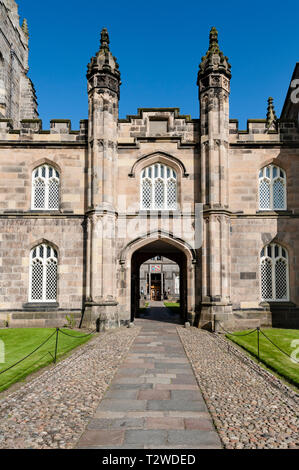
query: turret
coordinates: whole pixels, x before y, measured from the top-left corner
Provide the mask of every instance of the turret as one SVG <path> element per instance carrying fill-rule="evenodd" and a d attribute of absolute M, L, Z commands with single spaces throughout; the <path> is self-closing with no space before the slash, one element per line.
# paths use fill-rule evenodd
<path fill-rule="evenodd" d="M 217 314 L 231 314 L 230 289 L 230 229 L 229 206 L 229 175 L 228 170 L 229 148 L 229 101 L 231 69 L 228 59 L 219 48 L 217 31 L 214 26 L 210 32 L 210 42 L 208 51 L 200 63 L 197 83 L 199 87 L 201 134 L 201 201 L 204 205 L 204 237 L 206 244 L 202 257 L 202 305 L 201 320 L 202 324 L 215 321 Z"/>
<path fill-rule="evenodd" d="M 92 57 L 90 62 L 88 65 L 87 80 L 88 78 L 89 91 L 95 88 L 102 89 L 103 93 L 105 89 L 116 94 L 119 100 L 120 87 L 121 83 L 120 78 L 119 66 L 116 59 L 112 54 L 109 47 L 110 41 L 107 29 L 103 28 L 101 35 L 101 39 L 100 48 L 95 57 Z"/>
<path fill-rule="evenodd" d="M 211 206 L 224 207 L 228 205 L 227 170 L 228 160 L 229 118 L 229 101 L 231 70 L 231 66 L 219 47 L 218 40 L 218 32 L 214 26 L 210 32 L 210 42 L 208 51 L 200 63 L 197 83 L 199 87 L 200 110 L 201 122 L 201 147 L 204 167 L 209 167 L 209 179 L 206 178 L 206 171 L 202 167 L 202 202 Z"/>
<path fill-rule="evenodd" d="M 118 125 L 118 106 L 120 86 L 121 82 L 119 68 L 115 57 L 111 54 L 109 46 L 110 42 L 107 30 L 104 28 L 101 33 L 101 42 L 99 51 L 90 61 L 87 72 L 89 109 L 88 138 L 88 202 L 86 224 L 87 257 L 86 274 L 86 308 L 85 323 L 94 325 L 94 320 L 99 323 L 101 329 L 117 324 L 117 310 L 115 266 L 116 260 L 114 235 L 116 231 L 117 170 L 118 168 L 117 155 Z"/>
<path fill-rule="evenodd" d="M 87 74 L 88 84 L 89 112 L 89 134 L 90 160 L 91 164 L 89 204 L 89 208 L 107 208 L 112 209 L 115 205 L 115 176 L 114 167 L 116 163 L 117 138 L 118 116 L 118 104 L 121 85 L 119 67 L 115 57 L 111 54 L 109 46 L 110 42 L 108 33 L 105 27 L 101 33 L 101 42 L 99 51 L 90 61 Z"/>

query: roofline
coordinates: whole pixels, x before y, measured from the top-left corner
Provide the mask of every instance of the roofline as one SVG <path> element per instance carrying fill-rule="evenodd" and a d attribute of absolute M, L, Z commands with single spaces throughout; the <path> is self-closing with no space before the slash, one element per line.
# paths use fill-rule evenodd
<path fill-rule="evenodd" d="M 291 80 L 286 97 L 284 103 L 281 114 L 281 119 L 284 119 L 287 112 L 287 107 L 289 103 L 289 99 L 290 95 L 293 90 L 291 87 L 291 84 L 292 82 L 296 77 L 299 78 L 299 62 L 296 62 L 296 63 L 292 76 Z"/>

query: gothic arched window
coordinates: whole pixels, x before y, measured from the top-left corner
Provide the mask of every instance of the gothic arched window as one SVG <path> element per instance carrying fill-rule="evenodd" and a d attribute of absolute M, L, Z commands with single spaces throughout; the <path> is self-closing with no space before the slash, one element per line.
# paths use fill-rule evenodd
<path fill-rule="evenodd" d="M 288 254 L 286 249 L 279 245 L 274 243 L 271 243 L 263 248 L 260 255 L 261 263 L 261 296 L 263 301 L 285 301 L 289 300 L 289 293 Z"/>
<path fill-rule="evenodd" d="M 59 174 L 57 170 L 51 166 L 45 164 L 35 169 L 34 170 L 32 176 L 32 209 L 35 210 L 41 209 L 42 210 L 58 210 L 60 201 L 60 178 Z"/>
<path fill-rule="evenodd" d="M 177 210 L 177 174 L 173 169 L 163 164 L 157 163 L 142 170 L 141 175 L 141 209 L 146 210 Z"/>
<path fill-rule="evenodd" d="M 269 165 L 260 170 L 259 177 L 259 210 L 286 210 L 287 206 L 286 201 L 286 172 L 277 166 L 273 165 Z"/>
<path fill-rule="evenodd" d="M 42 244 L 32 249 L 30 255 L 30 285 L 29 302 L 56 302 L 57 296 L 57 274 L 58 258 L 57 251 L 49 245 Z"/>

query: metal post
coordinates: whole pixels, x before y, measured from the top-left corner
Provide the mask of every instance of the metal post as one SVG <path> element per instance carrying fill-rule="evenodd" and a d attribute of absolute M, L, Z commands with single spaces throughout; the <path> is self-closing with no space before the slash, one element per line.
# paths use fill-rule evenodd
<path fill-rule="evenodd" d="M 54 364 L 56 364 L 57 356 L 58 344 L 59 328 L 56 328 L 56 340 L 55 351 L 54 360 Z"/>
<path fill-rule="evenodd" d="M 257 327 L 257 334 L 258 350 L 258 362 L 260 362 L 260 327 Z"/>

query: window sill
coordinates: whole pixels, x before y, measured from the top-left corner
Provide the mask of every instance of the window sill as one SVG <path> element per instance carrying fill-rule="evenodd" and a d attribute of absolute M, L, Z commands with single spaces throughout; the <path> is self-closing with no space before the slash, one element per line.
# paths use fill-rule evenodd
<path fill-rule="evenodd" d="M 259 210 L 255 212 L 260 215 L 293 215 L 293 211 L 287 210 Z"/>
<path fill-rule="evenodd" d="M 137 213 L 148 214 L 156 214 L 154 215 L 161 214 L 169 213 L 172 214 L 181 214 L 181 210 L 179 209 L 140 209 L 140 211 L 136 213 L 139 214 Z"/>
<path fill-rule="evenodd" d="M 282 308 L 280 307 L 288 308 L 292 308 L 296 306 L 297 305 L 292 302 L 287 300 L 280 300 L 282 301 L 276 300 L 272 300 L 274 301 L 262 301 L 259 305 L 262 307 L 268 307 L 269 309 L 276 308 Z"/>
<path fill-rule="evenodd" d="M 44 213 L 57 214 L 61 214 L 62 212 L 61 210 L 57 209 L 52 209 L 54 210 L 48 209 L 31 209 L 27 212 L 30 213 Z"/>
<path fill-rule="evenodd" d="M 23 304 L 23 308 L 24 310 L 33 311 L 43 311 L 56 310 L 59 308 L 59 304 L 56 302 L 29 302 L 25 304 Z"/>

